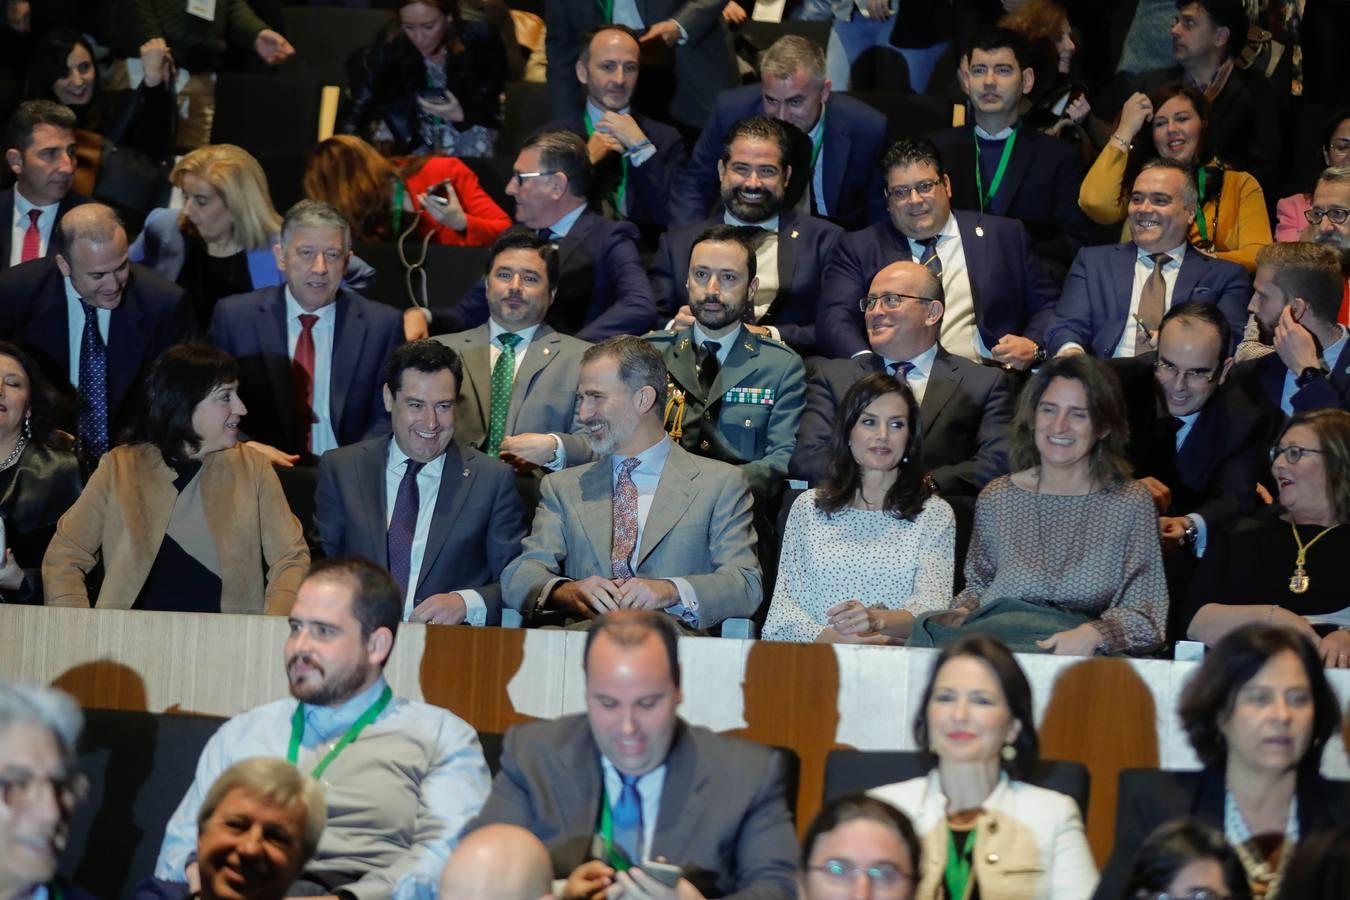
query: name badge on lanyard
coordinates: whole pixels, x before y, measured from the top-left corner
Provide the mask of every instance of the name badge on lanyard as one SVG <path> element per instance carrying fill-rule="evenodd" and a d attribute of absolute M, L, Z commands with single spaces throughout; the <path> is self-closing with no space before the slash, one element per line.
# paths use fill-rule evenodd
<path fill-rule="evenodd" d="M 186 12 L 190 15 L 195 16 L 209 22 L 213 22 L 215 18 L 216 8 L 216 0 L 187 0 Z"/>

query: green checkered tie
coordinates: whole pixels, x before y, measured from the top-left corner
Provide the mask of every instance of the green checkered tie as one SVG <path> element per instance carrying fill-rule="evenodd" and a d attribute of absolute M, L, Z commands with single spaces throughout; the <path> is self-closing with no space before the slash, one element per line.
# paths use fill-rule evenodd
<path fill-rule="evenodd" d="M 505 332 L 497 337 L 502 349 L 491 374 L 491 407 L 487 445 L 484 451 L 490 456 L 496 456 L 503 438 L 515 371 L 515 348 L 521 339 L 517 334 Z"/>

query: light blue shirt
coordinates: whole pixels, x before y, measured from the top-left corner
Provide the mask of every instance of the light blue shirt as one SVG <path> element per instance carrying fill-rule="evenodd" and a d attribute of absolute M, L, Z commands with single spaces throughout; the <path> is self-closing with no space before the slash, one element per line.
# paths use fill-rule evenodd
<path fill-rule="evenodd" d="M 1197 529 L 1196 541 L 1193 547 L 1196 557 L 1203 557 L 1207 544 L 1207 526 L 1203 516 L 1196 513 L 1192 513 L 1187 516 L 1194 524 Z M 1175 417 L 1181 423 L 1175 435 L 1175 448 L 1179 453 L 1192 428 L 1200 413 L 1200 411 L 1186 415 Z M 1127 331 L 1131 329 L 1127 326 Z"/>
<path fill-rule="evenodd" d="M 30 223 L 30 210 L 39 209 L 38 227 L 40 235 L 38 254 L 38 258 L 44 257 L 48 248 L 53 229 L 56 225 L 59 202 L 43 206 L 38 206 L 30 202 L 19 190 L 16 185 L 14 192 L 14 204 L 11 228 L 11 253 L 9 261 L 10 266 L 20 265 L 22 258 L 23 241 Z"/>
<path fill-rule="evenodd" d="M 555 240 L 560 240 L 566 236 L 577 221 L 586 210 L 587 206 L 583 203 L 562 217 L 556 222 L 550 226 L 550 230 L 553 234 Z"/>
<path fill-rule="evenodd" d="M 342 886 L 361 900 L 385 900 L 402 879 L 421 875 L 436 881 L 465 825 L 479 810 L 489 791 L 489 776 L 475 731 L 448 710 L 396 697 L 326 769 L 321 779 L 328 805 L 327 826 L 307 871 L 324 878 L 360 873 L 359 880 Z M 168 824 L 155 868 L 155 878 L 184 882 L 186 864 L 194 858 L 198 832 L 196 818 L 207 790 L 226 767 L 255 756 L 286 758 L 297 700 L 287 697 L 233 717 L 209 740 L 198 761 L 195 779 Z M 375 684 L 337 707 L 306 706 L 298 767 L 310 773 L 385 688 L 381 677 Z"/>
<path fill-rule="evenodd" d="M 821 137 L 826 114 L 824 106 L 815 126 L 807 136 L 813 148 L 817 139 L 821 140 L 821 146 L 820 151 L 815 160 L 815 164 L 812 174 L 812 192 L 815 198 L 817 213 L 818 217 L 827 217 L 829 213 L 824 195 L 823 173 L 824 169 L 824 160 L 828 150 Z"/>
<path fill-rule="evenodd" d="M 926 350 L 909 361 L 914 367 L 905 377 L 906 382 L 914 395 L 917 402 L 921 405 L 938 347 L 936 342 Z M 883 357 L 887 373 L 893 373 L 892 366 L 901 361 Z"/>
<path fill-rule="evenodd" d="M 317 456 L 338 446 L 332 419 L 331 404 L 331 387 L 332 355 L 335 330 L 336 307 L 333 302 L 312 313 L 319 317 L 312 329 L 315 353 L 314 369 L 313 408 L 317 420 L 311 427 L 310 451 Z M 293 360 L 302 329 L 299 316 L 308 312 L 295 300 L 288 285 L 284 291 L 286 309 L 288 356 Z"/>
<path fill-rule="evenodd" d="M 639 777 L 636 785 L 641 804 L 643 829 L 642 844 L 640 851 L 641 860 L 632 861 L 639 863 L 651 859 L 651 847 L 660 810 L 660 803 L 666 772 L 665 763 Z M 601 753 L 601 761 L 606 798 L 612 811 L 621 794 L 622 784 L 620 773 L 609 759 Z"/>
<path fill-rule="evenodd" d="M 78 389 L 79 383 L 80 354 L 86 321 L 83 308 L 85 304 L 74 288 L 70 278 L 64 278 L 66 298 L 68 330 L 69 364 L 69 379 L 72 386 Z M 106 348 L 109 337 L 111 310 L 98 307 L 96 314 L 99 332 Z"/>
<path fill-rule="evenodd" d="M 710 337 L 696 321 L 692 328 L 691 340 L 696 346 L 697 350 L 701 353 L 706 342 L 712 341 L 718 345 L 717 356 L 719 366 L 725 364 L 726 360 L 735 344 L 742 334 L 744 327 L 740 326 L 719 338 Z"/>
<path fill-rule="evenodd" d="M 655 155 L 657 151 L 654 144 L 649 142 L 639 148 L 631 148 L 625 151 L 624 155 L 633 167 L 639 167 Z M 596 105 L 589 97 L 586 103 L 586 109 L 593 126 L 597 126 L 606 111 Z M 629 206 L 628 195 L 626 192 L 623 201 L 623 208 L 620 212 L 626 214 Z M 622 115 L 632 115 L 631 107 L 625 107 L 617 112 Z"/>
<path fill-rule="evenodd" d="M 1338 326 L 1341 335 L 1338 340 L 1323 350 L 1322 357 L 1324 368 L 1327 372 L 1333 371 L 1336 363 L 1346 343 L 1347 332 L 1344 326 Z M 1286 371 L 1280 405 L 1286 415 L 1293 415 L 1294 411 L 1292 403 L 1292 398 L 1299 389 L 1294 381 L 1300 373 Z"/>

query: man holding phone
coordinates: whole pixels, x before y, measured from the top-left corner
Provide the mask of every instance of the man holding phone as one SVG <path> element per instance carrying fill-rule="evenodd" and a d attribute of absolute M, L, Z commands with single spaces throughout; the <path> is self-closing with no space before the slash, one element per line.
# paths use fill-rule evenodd
<path fill-rule="evenodd" d="M 500 772 L 473 828 L 495 823 L 519 824 L 541 838 L 549 851 L 556 877 L 567 881 L 559 896 L 639 900 L 689 900 L 706 896 L 794 897 L 795 834 L 786 803 L 783 761 L 774 750 L 686 724 L 676 713 L 681 699 L 676 630 L 666 614 L 649 610 L 619 610 L 593 622 L 583 655 L 587 714 L 521 724 L 507 733 Z"/>

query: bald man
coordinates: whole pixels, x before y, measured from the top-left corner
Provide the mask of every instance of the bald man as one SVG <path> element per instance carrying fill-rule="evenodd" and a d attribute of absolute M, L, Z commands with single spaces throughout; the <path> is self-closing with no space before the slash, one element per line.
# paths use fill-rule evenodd
<path fill-rule="evenodd" d="M 163 350 L 192 336 L 195 331 L 182 289 L 145 266 L 129 262 L 127 231 L 114 211 L 103 204 L 87 203 L 68 211 L 59 222 L 64 246 L 54 257 L 34 260 L 0 272 L 0 334 L 30 350 L 49 381 L 74 399 L 76 414 L 59 425 L 79 438 L 78 451 L 82 467 L 88 475 L 119 430 L 130 423 L 145 371 Z"/>
<path fill-rule="evenodd" d="M 439 896 L 442 900 L 551 900 L 552 865 L 546 848 L 530 831 L 516 825 L 494 824 L 477 829 L 464 837 L 446 865 L 440 881 Z"/>

